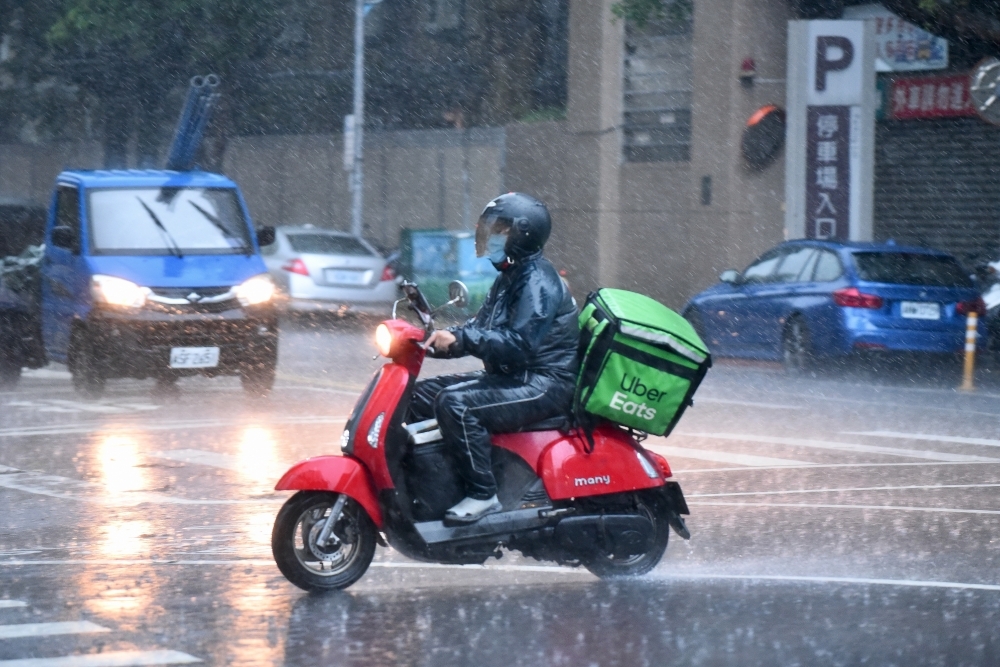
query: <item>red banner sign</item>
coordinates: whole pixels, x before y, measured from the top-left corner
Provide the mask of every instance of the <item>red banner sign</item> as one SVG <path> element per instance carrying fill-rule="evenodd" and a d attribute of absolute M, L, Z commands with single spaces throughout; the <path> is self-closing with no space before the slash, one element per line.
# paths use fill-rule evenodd
<path fill-rule="evenodd" d="M 972 116 L 976 115 L 969 92 L 969 75 L 900 78 L 893 80 L 890 95 L 890 117 L 898 120 L 942 118 Z"/>

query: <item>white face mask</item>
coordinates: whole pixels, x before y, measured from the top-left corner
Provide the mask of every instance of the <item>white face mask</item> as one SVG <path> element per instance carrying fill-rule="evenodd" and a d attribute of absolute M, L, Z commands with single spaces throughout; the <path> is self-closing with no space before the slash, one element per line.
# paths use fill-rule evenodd
<path fill-rule="evenodd" d="M 491 234 L 487 240 L 486 249 L 486 255 L 494 265 L 501 265 L 507 258 L 505 247 L 508 238 L 508 234 Z"/>

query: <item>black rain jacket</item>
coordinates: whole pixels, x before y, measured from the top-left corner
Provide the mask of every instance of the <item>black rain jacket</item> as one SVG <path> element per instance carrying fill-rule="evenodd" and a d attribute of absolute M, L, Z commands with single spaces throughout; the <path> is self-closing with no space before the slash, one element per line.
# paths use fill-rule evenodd
<path fill-rule="evenodd" d="M 470 355 L 482 359 L 487 373 L 509 375 L 527 372 L 548 377 L 572 387 L 575 383 L 578 366 L 577 348 L 579 335 L 577 306 L 571 294 L 554 267 L 539 251 L 515 262 L 500 272 L 477 315 L 463 325 L 450 328 L 457 338 L 446 356 L 455 357 Z"/>

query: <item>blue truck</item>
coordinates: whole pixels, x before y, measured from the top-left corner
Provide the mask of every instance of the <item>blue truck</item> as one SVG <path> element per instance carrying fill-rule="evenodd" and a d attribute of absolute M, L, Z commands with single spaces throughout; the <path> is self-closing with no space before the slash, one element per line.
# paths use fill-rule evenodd
<path fill-rule="evenodd" d="M 279 333 L 274 297 L 275 288 L 260 255 L 260 246 L 274 243 L 274 228 L 255 229 L 238 186 L 227 177 L 190 168 L 197 149 L 190 144 L 203 132 L 214 86 L 192 86 L 166 170 L 67 170 L 58 175 L 50 201 L 42 246 L 32 247 L 18 258 L 8 258 L 0 272 L 0 385 L 14 385 L 24 367 L 37 367 L 53 360 L 67 365 L 76 389 L 89 396 L 101 395 L 109 378 L 152 378 L 168 386 L 184 375 L 239 375 L 248 394 L 265 395 L 274 383 Z"/>
<path fill-rule="evenodd" d="M 5 286 L 0 292 L 2 363 L 8 385 L 21 370 L 51 360 L 67 364 L 76 389 L 88 395 L 100 395 L 108 378 L 153 378 L 167 384 L 186 374 L 238 374 L 249 393 L 266 393 L 274 382 L 279 329 L 273 303 L 274 287 L 258 250 L 273 241 L 273 227 L 255 232 L 237 184 L 223 176 L 199 171 L 141 170 L 63 171 L 56 180 L 44 236 L 44 248 L 38 271 L 39 288 L 15 290 Z M 38 336 L 45 355 L 39 354 Z"/>

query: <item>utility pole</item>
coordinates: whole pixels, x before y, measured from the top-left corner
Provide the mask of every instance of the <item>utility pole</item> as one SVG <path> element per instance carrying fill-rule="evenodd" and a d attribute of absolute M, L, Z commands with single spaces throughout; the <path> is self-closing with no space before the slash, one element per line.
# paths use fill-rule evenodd
<path fill-rule="evenodd" d="M 362 236 L 363 227 L 363 153 L 364 101 L 364 38 L 365 0 L 355 0 L 354 61 L 353 116 L 353 162 L 351 176 L 352 206 L 351 233 L 356 236 Z"/>

